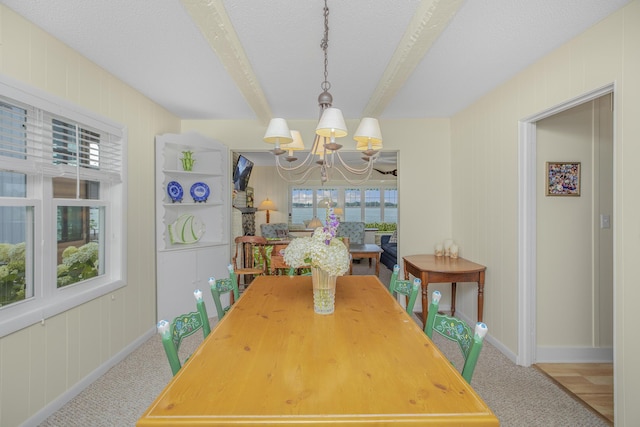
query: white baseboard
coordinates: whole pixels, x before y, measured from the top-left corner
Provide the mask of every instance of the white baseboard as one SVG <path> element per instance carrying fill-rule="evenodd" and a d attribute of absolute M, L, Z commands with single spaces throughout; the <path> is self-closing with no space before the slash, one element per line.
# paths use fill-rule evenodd
<path fill-rule="evenodd" d="M 536 359 L 535 363 L 613 363 L 613 347 L 604 348 L 582 347 L 543 347 L 539 346 L 536 350 Z"/>
<path fill-rule="evenodd" d="M 604 348 L 582 347 L 537 347 L 536 354 L 536 360 L 534 363 L 613 363 L 613 347 Z M 510 350 L 491 335 L 491 330 L 489 327 L 489 332 L 485 338 L 490 343 L 514 363 L 517 363 L 517 355 Z M 475 324 L 475 320 L 471 319 L 463 313 L 456 312 L 456 316 L 471 325 Z M 446 311 L 451 308 L 442 306 L 443 310 Z"/>
<path fill-rule="evenodd" d="M 100 366 L 48 404 L 27 420 L 21 425 L 27 427 L 37 426 L 71 400 L 110 369 L 122 361 L 127 356 L 154 335 L 157 331 L 155 325 L 142 335 Z"/>
<path fill-rule="evenodd" d="M 517 355 L 514 353 L 503 344 L 492 336 L 490 326 L 485 340 L 491 344 L 502 353 L 511 361 L 515 364 L 517 364 Z M 463 320 L 470 325 L 474 325 L 478 321 L 475 319 L 473 320 L 471 319 L 463 313 L 456 311 L 456 316 Z M 450 307 L 446 307 L 445 311 L 450 310 Z"/>
<path fill-rule="evenodd" d="M 494 346 L 512 362 L 517 365 L 517 355 L 514 353 L 503 344 L 492 336 L 489 331 L 485 339 L 488 342 Z"/>

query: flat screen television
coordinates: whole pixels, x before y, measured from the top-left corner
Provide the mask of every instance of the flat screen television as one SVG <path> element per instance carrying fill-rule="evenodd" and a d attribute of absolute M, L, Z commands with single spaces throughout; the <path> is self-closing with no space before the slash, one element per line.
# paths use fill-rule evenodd
<path fill-rule="evenodd" d="M 249 180 L 254 163 L 242 155 L 239 155 L 238 160 L 234 168 L 233 177 L 234 186 L 235 190 L 240 191 L 245 191 L 248 185 Z"/>

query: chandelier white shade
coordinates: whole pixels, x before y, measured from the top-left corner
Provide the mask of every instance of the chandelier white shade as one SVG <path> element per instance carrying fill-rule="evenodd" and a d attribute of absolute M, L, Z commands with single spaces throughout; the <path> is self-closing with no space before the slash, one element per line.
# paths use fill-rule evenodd
<path fill-rule="evenodd" d="M 297 157 L 294 157 L 294 151 L 300 151 L 305 149 L 304 143 L 301 136 L 300 132 L 297 130 L 291 130 L 292 142 L 285 145 L 285 149 L 289 152 L 285 159 L 290 162 L 297 160 Z"/>
<path fill-rule="evenodd" d="M 289 144 L 293 139 L 285 119 L 281 118 L 272 118 L 266 131 L 263 139 L 265 142 L 275 144 L 274 154 L 279 155 L 284 153 L 285 151 L 280 148 L 281 144 Z"/>
<path fill-rule="evenodd" d="M 285 149 L 292 151 L 297 151 L 304 150 L 305 148 L 304 143 L 302 139 L 301 133 L 297 130 L 291 130 L 291 132 L 292 142 L 286 145 Z"/>
<path fill-rule="evenodd" d="M 358 142 L 358 148 L 362 145 L 366 145 L 370 143 L 375 147 L 382 148 L 382 137 L 380 129 L 378 119 L 366 117 L 361 119 L 361 121 L 354 135 L 353 139 Z"/>
<path fill-rule="evenodd" d="M 345 137 L 348 133 L 346 125 L 341 111 L 337 108 L 329 107 L 324 110 L 316 129 L 316 134 L 326 137 L 335 138 Z"/>

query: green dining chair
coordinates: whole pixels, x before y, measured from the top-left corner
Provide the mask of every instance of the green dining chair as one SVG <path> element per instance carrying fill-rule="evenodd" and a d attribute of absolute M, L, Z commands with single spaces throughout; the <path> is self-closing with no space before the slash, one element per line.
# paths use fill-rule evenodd
<path fill-rule="evenodd" d="M 202 329 L 204 338 L 208 336 L 211 331 L 205 304 L 203 300 L 201 291 L 198 289 L 193 293 L 196 300 L 197 311 L 177 316 L 171 323 L 165 320 L 159 321 L 157 325 L 158 332 L 161 336 L 163 345 L 173 374 L 174 376 L 181 368 L 182 364 L 180 360 L 178 352 L 183 339 Z"/>
<path fill-rule="evenodd" d="M 228 265 L 229 278 L 219 279 L 215 279 L 214 277 L 210 277 L 208 281 L 210 286 L 211 293 L 215 304 L 219 322 L 223 317 L 229 310 L 234 303 L 239 297 L 239 289 L 236 275 L 234 269 L 233 264 Z M 221 297 L 225 294 L 229 294 L 229 301 L 228 305 L 223 306 Z"/>
<path fill-rule="evenodd" d="M 457 342 L 465 361 L 462 371 L 463 378 L 470 384 L 479 355 L 483 345 L 483 341 L 488 331 L 487 325 L 479 321 L 475 327 L 475 334 L 472 330 L 470 326 L 458 318 L 438 313 L 439 303 L 441 296 L 439 291 L 432 292 L 432 302 L 430 305 L 427 319 L 424 330 L 428 337 L 432 338 L 434 331 L 449 340 Z"/>
<path fill-rule="evenodd" d="M 413 311 L 421 286 L 421 280 L 416 277 L 413 281 L 405 280 L 398 280 L 399 271 L 399 267 L 396 263 L 394 266 L 390 281 L 389 288 L 390 293 L 395 297 L 399 294 L 405 295 L 407 299 L 406 310 L 409 315 L 413 315 Z"/>
<path fill-rule="evenodd" d="M 310 270 L 310 268 L 296 268 L 290 267 L 288 270 L 287 275 L 290 276 L 297 276 L 295 275 L 304 276 L 311 276 L 312 274 Z"/>

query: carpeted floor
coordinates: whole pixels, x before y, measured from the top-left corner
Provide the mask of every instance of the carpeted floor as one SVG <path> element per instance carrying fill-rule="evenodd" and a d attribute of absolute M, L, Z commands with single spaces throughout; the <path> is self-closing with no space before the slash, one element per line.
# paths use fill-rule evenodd
<path fill-rule="evenodd" d="M 609 424 L 566 393 L 543 374 L 531 367 L 526 368 L 515 365 L 489 343 L 485 343 L 474 374 L 472 385 L 498 417 L 502 426 L 582 426 L 608 426 Z M 58 411 L 49 417 L 41 426 L 74 426 L 93 427 L 134 426 L 137 420 L 170 380 L 172 376 L 159 336 L 155 335 Z M 436 336 L 434 341 L 457 367 L 462 367 L 463 361 L 456 344 Z M 197 334 L 184 341 L 181 353 L 190 354 L 202 340 L 202 336 Z M 390 272 L 385 267 L 381 267 L 381 280 L 387 285 Z M 366 273 L 366 264 L 355 271 Z"/>

